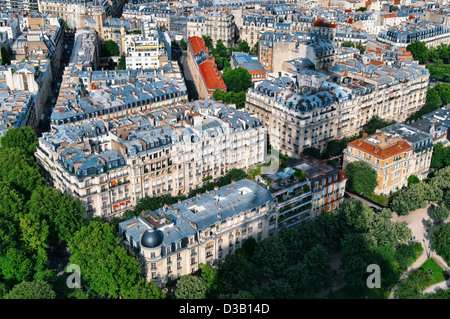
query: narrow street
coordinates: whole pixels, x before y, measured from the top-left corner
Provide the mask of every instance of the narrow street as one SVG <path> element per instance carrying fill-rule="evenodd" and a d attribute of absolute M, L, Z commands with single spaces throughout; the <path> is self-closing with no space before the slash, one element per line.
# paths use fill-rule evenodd
<path fill-rule="evenodd" d="M 187 51 L 183 51 L 179 61 L 180 67 L 183 73 L 185 81 L 186 86 L 188 91 L 188 95 L 189 101 L 198 99 L 198 93 L 194 83 L 193 77 L 190 72 L 188 65 L 187 56 Z"/>
<path fill-rule="evenodd" d="M 36 129 L 36 133 L 39 138 L 42 134 L 42 133 L 50 130 L 50 119 L 52 111 L 57 99 L 59 94 L 60 84 L 62 80 L 62 77 L 65 66 L 69 63 L 74 41 L 74 33 L 66 30 L 63 44 L 64 46 L 60 68 L 55 76 L 52 81 L 52 89 L 47 99 L 45 107 L 43 111 L 43 117 L 41 121 L 40 119 L 39 125 Z"/>

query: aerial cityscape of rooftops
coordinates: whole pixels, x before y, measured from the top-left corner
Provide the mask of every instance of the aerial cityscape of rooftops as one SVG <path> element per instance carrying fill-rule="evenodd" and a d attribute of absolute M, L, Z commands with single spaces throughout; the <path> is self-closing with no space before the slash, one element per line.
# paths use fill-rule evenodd
<path fill-rule="evenodd" d="M 0 299 L 434 299 L 450 299 L 450 1 L 388 0 L 202 0 L 194 1 L 120 0 L 0 0 Z"/>

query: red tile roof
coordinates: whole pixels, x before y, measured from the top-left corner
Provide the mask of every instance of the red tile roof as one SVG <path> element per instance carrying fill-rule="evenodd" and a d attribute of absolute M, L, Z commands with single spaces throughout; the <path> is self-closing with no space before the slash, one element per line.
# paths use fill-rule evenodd
<path fill-rule="evenodd" d="M 410 144 L 403 140 L 400 140 L 396 143 L 394 143 L 386 147 L 381 148 L 378 146 L 371 143 L 367 143 L 363 137 L 347 144 L 350 146 L 360 150 L 366 153 L 382 159 L 386 159 L 412 150 Z"/>
<path fill-rule="evenodd" d="M 226 90 L 226 86 L 221 76 L 221 75 L 216 66 L 214 63 L 208 60 L 199 65 L 200 73 L 201 71 L 206 87 L 211 90 L 215 90 L 217 88 Z"/>
<path fill-rule="evenodd" d="M 208 53 L 209 53 L 208 49 L 205 45 L 204 41 L 201 37 L 195 36 L 191 36 L 193 37 L 189 37 L 188 40 L 190 44 L 194 55 L 198 53 L 203 50 L 204 50 Z"/>

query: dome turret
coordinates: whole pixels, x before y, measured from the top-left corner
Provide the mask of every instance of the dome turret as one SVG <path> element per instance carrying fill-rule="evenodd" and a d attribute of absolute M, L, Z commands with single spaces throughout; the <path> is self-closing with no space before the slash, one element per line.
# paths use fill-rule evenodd
<path fill-rule="evenodd" d="M 146 230 L 142 236 L 141 241 L 141 245 L 145 248 L 153 248 L 157 247 L 162 244 L 163 239 L 163 235 L 161 231 L 157 230 Z"/>

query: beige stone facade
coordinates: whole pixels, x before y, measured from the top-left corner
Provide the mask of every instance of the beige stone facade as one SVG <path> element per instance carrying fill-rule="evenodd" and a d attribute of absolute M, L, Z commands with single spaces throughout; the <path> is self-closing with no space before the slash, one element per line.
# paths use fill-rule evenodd
<path fill-rule="evenodd" d="M 142 259 L 146 268 L 146 279 L 162 286 L 170 280 L 196 271 L 202 263 L 216 265 L 225 259 L 227 255 L 234 253 L 236 249 L 240 248 L 245 240 L 251 237 L 258 241 L 262 240 L 277 233 L 277 220 L 276 199 L 270 195 L 269 191 L 252 181 L 244 179 L 175 204 L 152 212 L 143 212 L 141 216 L 124 222 L 119 225 L 119 233 L 124 240 Z"/>
<path fill-rule="evenodd" d="M 89 122 L 56 126 L 53 132 L 44 133 L 37 148 L 36 157 L 46 179 L 56 188 L 81 200 L 90 215 L 108 217 L 119 216 L 127 209 L 133 206 L 141 197 L 168 194 L 173 196 L 186 195 L 192 190 L 202 186 L 205 180 L 217 178 L 224 175 L 233 168 L 246 169 L 264 162 L 266 151 L 266 135 L 264 126 L 255 118 L 248 117 L 245 112 L 236 112 L 220 103 L 206 100 L 195 102 L 191 105 L 179 105 L 163 112 L 156 112 L 145 117 L 135 117 L 111 122 L 115 128 L 107 129 L 108 123 L 102 120 L 93 120 Z M 209 106 L 217 111 L 220 107 L 231 115 L 223 120 L 207 116 Z M 73 134 L 86 137 L 74 140 Z M 63 139 L 57 145 L 52 141 Z M 172 120 L 177 117 L 181 121 Z"/>

